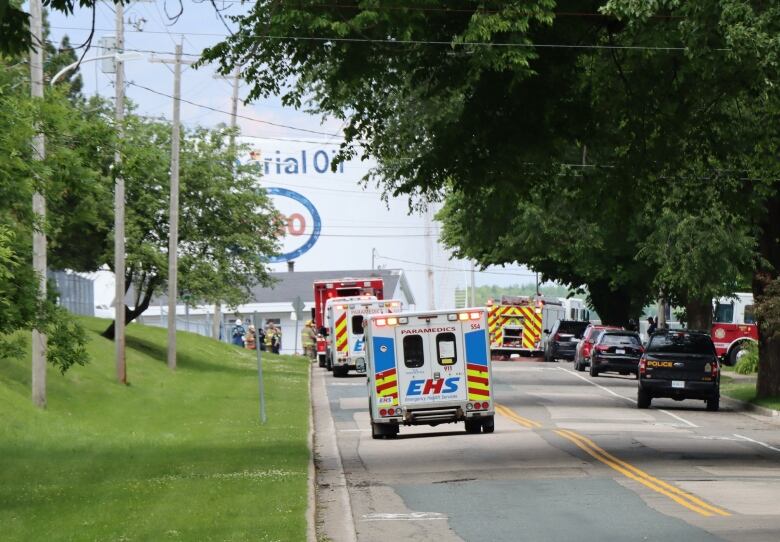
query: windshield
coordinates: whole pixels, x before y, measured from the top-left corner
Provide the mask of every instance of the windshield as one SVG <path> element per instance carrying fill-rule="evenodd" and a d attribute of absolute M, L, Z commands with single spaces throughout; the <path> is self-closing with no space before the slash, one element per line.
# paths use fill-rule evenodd
<path fill-rule="evenodd" d="M 604 334 L 601 339 L 600 344 L 607 345 L 619 345 L 638 346 L 642 346 L 638 336 L 634 335 L 612 334 Z"/>
<path fill-rule="evenodd" d="M 715 355 L 714 345 L 709 336 L 701 334 L 694 334 L 683 332 L 671 332 L 652 336 L 647 349 L 647 353 L 673 353 L 692 354 Z"/>
<path fill-rule="evenodd" d="M 561 321 L 557 332 L 565 334 L 572 334 L 579 338 L 581 338 L 585 330 L 589 324 L 588 322 L 570 321 Z"/>

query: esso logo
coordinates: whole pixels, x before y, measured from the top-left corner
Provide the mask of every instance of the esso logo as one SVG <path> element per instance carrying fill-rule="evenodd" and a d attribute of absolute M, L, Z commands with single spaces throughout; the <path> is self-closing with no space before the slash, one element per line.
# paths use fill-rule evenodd
<path fill-rule="evenodd" d="M 719 339 L 723 339 L 726 335 L 725 329 L 721 328 L 716 328 L 715 332 L 714 333 L 715 338 Z"/>
<path fill-rule="evenodd" d="M 321 230 L 321 221 L 318 211 L 308 199 L 299 193 L 288 189 L 271 187 L 265 190 L 273 202 L 275 208 L 284 217 L 284 223 L 279 233 L 282 243 L 281 254 L 269 259 L 269 263 L 279 263 L 296 259 L 311 249 L 318 240 Z"/>

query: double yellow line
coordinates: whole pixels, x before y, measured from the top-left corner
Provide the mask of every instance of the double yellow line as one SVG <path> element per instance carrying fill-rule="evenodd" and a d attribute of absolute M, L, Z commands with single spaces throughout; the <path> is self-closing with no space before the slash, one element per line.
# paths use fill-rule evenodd
<path fill-rule="evenodd" d="M 684 507 L 705 517 L 718 516 L 730 516 L 729 512 L 709 504 L 701 499 L 649 474 L 642 470 L 614 456 L 586 437 L 570 430 L 561 429 L 553 431 L 563 438 L 567 439 L 592 457 L 626 477 L 637 482 L 654 491 L 665 496 Z M 510 409 L 502 405 L 496 405 L 496 411 L 521 425 L 530 429 L 537 429 L 543 427 L 540 423 L 518 415 Z"/>

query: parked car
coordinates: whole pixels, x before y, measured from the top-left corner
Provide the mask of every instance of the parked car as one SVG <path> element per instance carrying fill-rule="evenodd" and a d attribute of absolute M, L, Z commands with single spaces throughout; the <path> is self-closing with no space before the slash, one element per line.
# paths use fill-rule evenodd
<path fill-rule="evenodd" d="M 610 326 L 606 326 L 590 324 L 584 332 L 582 338 L 577 345 L 575 352 L 574 364 L 574 368 L 579 371 L 584 371 L 590 364 L 590 357 L 593 344 L 601 331 L 608 330 L 619 330 L 623 328 Z"/>
<path fill-rule="evenodd" d="M 705 401 L 707 410 L 718 411 L 719 405 L 720 365 L 713 341 L 708 333 L 686 330 L 660 330 L 651 335 L 646 350 L 639 363 L 638 408 L 644 409 L 649 407 L 653 398 L 660 397 L 671 398 L 675 400 L 698 399 Z"/>
<path fill-rule="evenodd" d="M 582 337 L 585 330 L 588 326 L 590 322 L 569 320 L 557 320 L 551 330 L 544 330 L 545 335 L 547 336 L 544 351 L 544 357 L 545 361 L 554 361 L 558 359 L 564 359 L 573 360 L 576 347 Z"/>
<path fill-rule="evenodd" d="M 623 375 L 638 374 L 639 361 L 644 351 L 641 339 L 637 332 L 620 330 L 609 330 L 600 332 L 593 346 L 590 357 L 590 376 L 595 377 L 604 372 L 617 372 Z"/>

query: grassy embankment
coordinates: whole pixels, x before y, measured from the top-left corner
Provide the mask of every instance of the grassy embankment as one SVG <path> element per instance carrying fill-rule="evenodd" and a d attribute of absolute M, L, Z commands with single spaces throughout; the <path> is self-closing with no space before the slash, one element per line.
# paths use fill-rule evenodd
<path fill-rule="evenodd" d="M 29 357 L 0 361 L 0 539 L 5 540 L 305 540 L 306 525 L 308 449 L 308 365 L 301 357 L 267 355 L 263 358 L 268 420 L 264 427 L 258 421 L 256 354 L 188 333 L 178 334 L 179 368 L 174 373 L 166 368 L 165 329 L 133 325 L 128 326 L 128 387 L 114 382 L 113 343 L 99 336 L 108 321 L 91 318 L 81 320 L 89 330 L 91 364 L 74 368 L 64 377 L 50 369 L 48 376 L 48 409 L 36 411 L 29 398 Z"/>
<path fill-rule="evenodd" d="M 738 400 L 755 404 L 764 407 L 776 410 L 780 410 L 780 397 L 763 398 L 761 399 L 756 398 L 756 389 L 755 380 L 749 380 L 742 378 L 738 378 L 728 375 L 735 375 L 734 367 L 724 365 L 722 368 L 723 373 L 721 377 L 721 394 Z"/>

